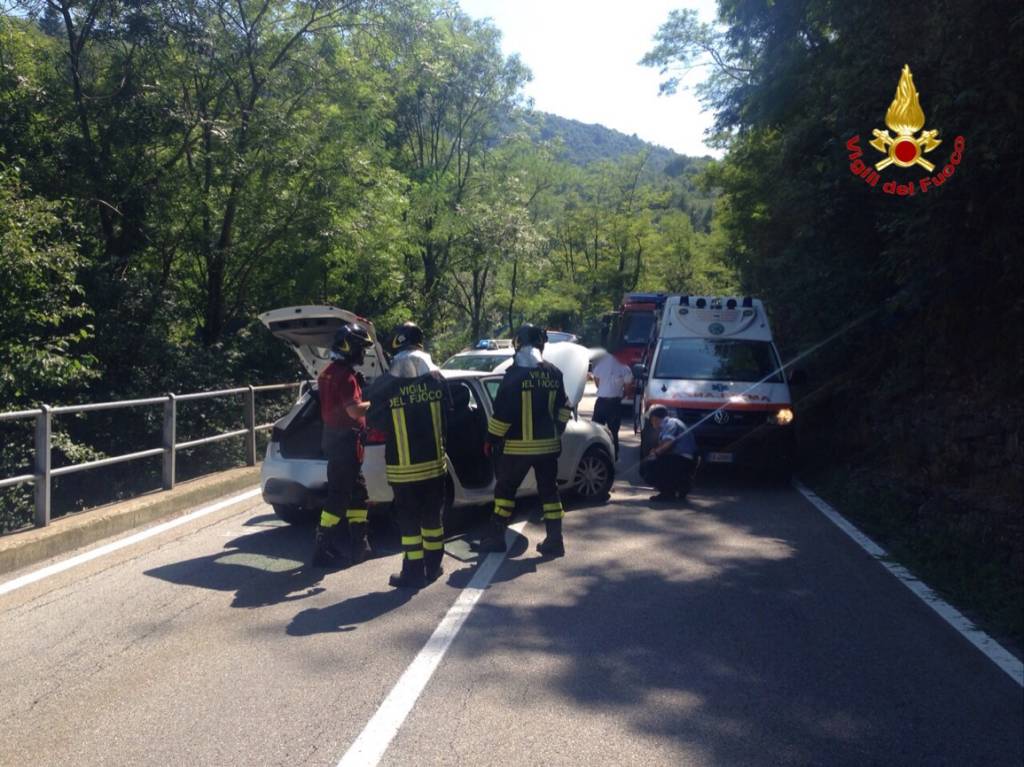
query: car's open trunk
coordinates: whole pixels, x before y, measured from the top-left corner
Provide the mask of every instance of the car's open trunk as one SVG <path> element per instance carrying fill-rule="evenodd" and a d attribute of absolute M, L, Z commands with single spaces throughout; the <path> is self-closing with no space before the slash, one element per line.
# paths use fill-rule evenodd
<path fill-rule="evenodd" d="M 282 457 L 290 459 L 323 459 L 321 447 L 322 423 L 318 396 L 314 390 L 305 394 L 289 413 L 276 423 L 273 430 L 272 439 L 278 443 Z"/>

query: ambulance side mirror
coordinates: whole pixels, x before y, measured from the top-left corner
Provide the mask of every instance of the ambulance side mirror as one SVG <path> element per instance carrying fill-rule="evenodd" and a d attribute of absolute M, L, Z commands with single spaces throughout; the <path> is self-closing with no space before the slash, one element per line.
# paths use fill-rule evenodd
<path fill-rule="evenodd" d="M 634 378 L 638 381 L 646 380 L 648 376 L 648 369 L 646 365 L 642 363 L 635 363 L 632 367 L 632 371 Z"/>
<path fill-rule="evenodd" d="M 791 370 L 788 378 L 790 386 L 799 387 L 805 386 L 808 382 L 808 377 L 806 371 L 801 369 Z"/>

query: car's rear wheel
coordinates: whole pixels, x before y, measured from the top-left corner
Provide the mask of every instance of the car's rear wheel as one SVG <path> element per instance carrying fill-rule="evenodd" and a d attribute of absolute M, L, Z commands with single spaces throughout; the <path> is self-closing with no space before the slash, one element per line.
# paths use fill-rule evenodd
<path fill-rule="evenodd" d="M 319 517 L 319 510 L 302 507 L 297 505 L 283 504 L 273 504 L 273 510 L 278 517 L 289 524 L 299 526 L 309 526 L 315 524 Z"/>
<path fill-rule="evenodd" d="M 577 467 L 572 487 L 575 495 L 586 500 L 595 500 L 607 498 L 614 480 L 614 464 L 608 453 L 599 447 L 594 446 L 588 449 L 584 454 Z"/>

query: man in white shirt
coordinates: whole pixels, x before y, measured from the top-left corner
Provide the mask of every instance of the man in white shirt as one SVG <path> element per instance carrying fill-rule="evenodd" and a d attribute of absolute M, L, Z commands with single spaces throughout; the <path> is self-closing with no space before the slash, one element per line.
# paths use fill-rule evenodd
<path fill-rule="evenodd" d="M 606 424 L 611 432 L 616 456 L 618 460 L 619 446 L 618 433 L 621 425 L 622 407 L 621 402 L 627 386 L 631 385 L 634 379 L 630 369 L 614 357 L 611 353 L 606 352 L 594 363 L 593 374 L 598 391 L 592 420 L 596 423 Z"/>

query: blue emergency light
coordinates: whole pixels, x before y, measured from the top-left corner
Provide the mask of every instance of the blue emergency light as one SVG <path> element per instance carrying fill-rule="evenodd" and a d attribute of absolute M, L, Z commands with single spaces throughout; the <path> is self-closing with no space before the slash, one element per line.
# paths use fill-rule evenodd
<path fill-rule="evenodd" d="M 653 303 L 657 305 L 661 305 L 665 302 L 667 295 L 663 293 L 628 293 L 625 298 L 625 303 Z"/>

